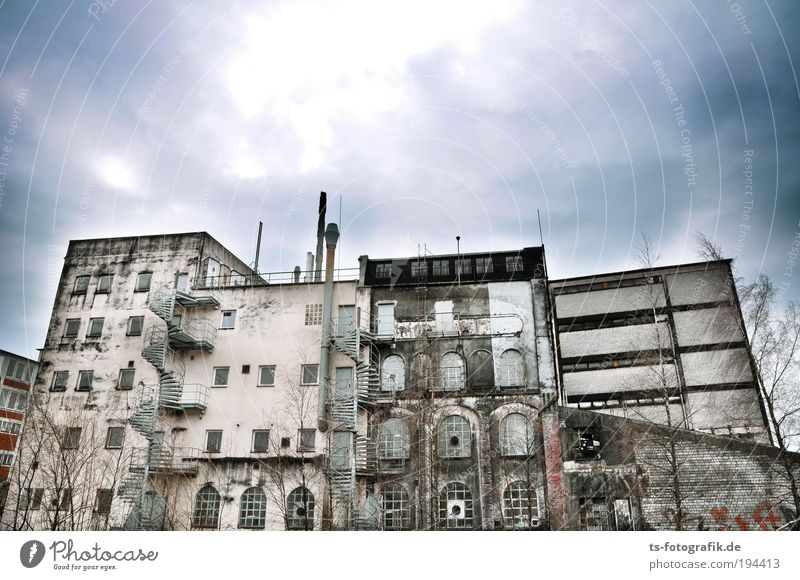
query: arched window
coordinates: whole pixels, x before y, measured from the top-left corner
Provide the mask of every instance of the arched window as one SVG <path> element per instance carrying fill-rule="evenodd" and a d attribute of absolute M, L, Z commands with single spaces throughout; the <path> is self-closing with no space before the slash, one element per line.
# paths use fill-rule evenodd
<path fill-rule="evenodd" d="M 457 482 L 452 482 L 447 484 L 440 494 L 439 503 L 439 529 L 472 529 L 473 525 L 473 504 L 470 491 L 463 483 Z"/>
<path fill-rule="evenodd" d="M 524 529 L 537 526 L 539 522 L 540 518 L 538 499 L 535 488 L 527 486 L 521 481 L 513 481 L 507 486 L 503 497 L 504 515 L 506 526 L 515 529 Z"/>
<path fill-rule="evenodd" d="M 498 386 L 504 387 L 521 386 L 525 386 L 524 370 L 524 366 L 522 357 L 518 350 L 509 349 L 502 353 L 498 366 Z"/>
<path fill-rule="evenodd" d="M 390 460 L 405 459 L 409 458 L 410 442 L 408 427 L 402 419 L 396 418 L 391 418 L 381 423 L 379 430 L 379 450 L 380 458 Z"/>
<path fill-rule="evenodd" d="M 494 367 L 493 358 L 490 352 L 486 350 L 477 350 L 470 355 L 468 368 L 469 372 L 468 381 L 468 385 L 476 387 L 491 387 L 494 383 Z"/>
<path fill-rule="evenodd" d="M 257 487 L 251 487 L 243 492 L 240 499 L 239 524 L 239 528 L 258 529 L 264 529 L 266 520 L 266 503 L 267 499 L 264 491 Z"/>
<path fill-rule="evenodd" d="M 314 514 L 315 502 L 313 494 L 306 487 L 298 487 L 289 494 L 287 500 L 287 528 L 290 530 L 312 530 L 314 525 Z"/>
<path fill-rule="evenodd" d="M 212 486 L 206 485 L 198 491 L 196 495 L 192 525 L 195 528 L 217 528 L 219 524 L 220 500 L 220 496 L 216 489 Z"/>
<path fill-rule="evenodd" d="M 437 437 L 438 455 L 443 458 L 451 458 L 470 457 L 471 453 L 471 427 L 469 421 L 463 417 L 458 415 L 449 415 L 443 419 L 439 425 Z"/>
<path fill-rule="evenodd" d="M 411 506 L 408 492 L 401 484 L 391 484 L 383 487 L 382 491 L 383 503 L 383 528 L 386 530 L 411 530 Z"/>
<path fill-rule="evenodd" d="M 511 413 L 505 417 L 501 424 L 500 436 L 501 446 L 501 451 L 504 456 L 524 456 L 531 455 L 533 451 L 534 439 L 532 425 L 525 415 L 518 413 Z"/>
<path fill-rule="evenodd" d="M 418 389 L 427 389 L 430 385 L 430 379 L 432 375 L 432 370 L 429 356 L 424 353 L 417 353 L 412 359 L 412 366 L 411 370 L 412 374 L 412 380 Z"/>
<path fill-rule="evenodd" d="M 465 379 L 465 367 L 463 358 L 458 354 L 454 352 L 447 352 L 442 358 L 440 366 L 440 388 L 447 391 L 464 389 Z"/>
<path fill-rule="evenodd" d="M 403 390 L 405 387 L 405 362 L 401 356 L 397 355 L 389 355 L 383 360 L 381 378 L 381 390 L 390 392 Z"/>

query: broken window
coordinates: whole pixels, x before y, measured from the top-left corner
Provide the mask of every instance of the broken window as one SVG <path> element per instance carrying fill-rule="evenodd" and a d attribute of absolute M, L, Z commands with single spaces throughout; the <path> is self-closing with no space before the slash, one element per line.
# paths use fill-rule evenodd
<path fill-rule="evenodd" d="M 69 371 L 54 371 L 51 387 L 51 391 L 58 392 L 65 391 L 67 386 Z"/>
<path fill-rule="evenodd" d="M 381 390 L 390 392 L 403 390 L 405 387 L 405 362 L 401 356 L 392 354 L 384 358 L 382 365 L 381 380 Z"/>
<path fill-rule="evenodd" d="M 206 446 L 205 451 L 213 453 L 219 453 L 221 449 L 222 436 L 223 432 L 222 430 L 206 430 Z"/>
<path fill-rule="evenodd" d="M 605 498 L 581 498 L 579 502 L 579 526 L 581 530 L 592 531 L 606 531 L 610 530 L 608 518 L 609 514 Z"/>
<path fill-rule="evenodd" d="M 99 278 L 96 293 L 109 293 L 111 290 L 113 278 L 113 275 L 101 275 Z"/>
<path fill-rule="evenodd" d="M 443 419 L 439 425 L 437 443 L 439 457 L 446 458 L 455 458 L 470 457 L 471 453 L 471 427 L 469 421 L 463 417 L 458 415 L 449 415 Z"/>
<path fill-rule="evenodd" d="M 86 275 L 76 277 L 72 294 L 86 294 L 90 280 L 90 276 Z"/>
<path fill-rule="evenodd" d="M 219 526 L 219 515 L 221 503 L 220 495 L 214 487 L 210 485 L 206 485 L 198 491 L 196 495 L 194 509 L 192 524 L 192 528 L 206 529 L 208 528 L 215 529 Z"/>
<path fill-rule="evenodd" d="M 448 352 L 443 355 L 440 366 L 441 389 L 448 391 L 464 389 L 465 381 L 465 367 L 463 358 L 458 354 L 454 352 Z"/>
<path fill-rule="evenodd" d="M 470 491 L 463 483 L 457 482 L 451 482 L 441 491 L 439 501 L 439 527 L 442 529 L 471 529 L 473 526 L 473 504 Z"/>
<path fill-rule="evenodd" d="M 143 327 L 144 316 L 131 316 L 128 321 L 127 334 L 129 336 L 137 336 L 141 335 Z"/>
<path fill-rule="evenodd" d="M 502 421 L 500 437 L 501 445 L 501 451 L 504 456 L 527 456 L 533 454 L 533 431 L 532 426 L 526 416 L 520 413 L 511 413 Z"/>
<path fill-rule="evenodd" d="M 230 367 L 213 367 L 213 386 L 218 387 L 222 386 L 223 387 L 228 385 Z"/>
<path fill-rule="evenodd" d="M 275 386 L 275 372 L 276 366 L 274 365 L 259 366 L 259 379 L 258 386 Z"/>
<path fill-rule="evenodd" d="M 538 500 L 536 489 L 527 485 L 521 481 L 513 481 L 506 487 L 503 498 L 504 517 L 506 527 L 514 529 L 525 529 L 538 526 L 540 518 Z"/>
<path fill-rule="evenodd" d="M 383 530 L 411 530 L 411 505 L 408 492 L 401 484 L 390 484 L 384 486 L 382 490 L 383 508 Z"/>
<path fill-rule="evenodd" d="M 315 500 L 313 495 L 306 487 L 298 487 L 291 492 L 287 498 L 287 528 L 290 530 L 312 530 L 314 525 L 314 518 Z"/>
<path fill-rule="evenodd" d="M 131 390 L 133 387 L 135 379 L 135 369 L 122 369 L 119 374 L 118 383 L 118 390 Z"/>
<path fill-rule="evenodd" d="M 264 529 L 266 521 L 266 505 L 267 499 L 264 491 L 256 487 L 251 487 L 243 492 L 240 500 L 239 523 L 239 528 L 254 529 Z"/>
<path fill-rule="evenodd" d="M 493 273 L 493 265 L 491 257 L 477 257 L 476 260 L 476 273 L 480 274 Z"/>
<path fill-rule="evenodd" d="M 498 386 L 504 387 L 521 386 L 525 386 L 524 371 L 524 365 L 522 357 L 518 350 L 510 349 L 503 352 L 498 363 Z"/>
<path fill-rule="evenodd" d="M 450 274 L 450 264 L 449 260 L 433 260 L 432 269 L 433 267 L 433 276 L 446 276 Z"/>
<path fill-rule="evenodd" d="M 79 446 L 81 436 L 82 428 L 78 427 L 70 427 L 66 429 L 63 445 L 62 447 L 65 449 L 77 449 Z"/>
<path fill-rule="evenodd" d="M 306 385 L 312 385 L 318 383 L 318 364 L 304 364 L 301 368 L 301 384 Z"/>
<path fill-rule="evenodd" d="M 591 459 L 599 456 L 601 444 L 597 436 L 593 433 L 589 431 L 580 431 L 578 435 L 578 444 L 576 450 L 579 458 Z"/>
<path fill-rule="evenodd" d="M 105 447 L 108 449 L 122 449 L 124 441 L 125 427 L 118 426 L 116 427 L 113 426 L 108 428 Z"/>
<path fill-rule="evenodd" d="M 391 418 L 381 423 L 379 430 L 379 453 L 381 459 L 392 460 L 402 460 L 409 458 L 410 445 L 409 430 L 404 420 L 397 418 Z"/>
<path fill-rule="evenodd" d="M 77 337 L 79 331 L 80 325 L 80 319 L 67 319 L 65 325 L 64 332 L 63 336 L 71 338 Z"/>
<path fill-rule="evenodd" d="M 100 514 L 109 514 L 111 510 L 111 506 L 113 498 L 113 489 L 104 489 L 102 488 L 97 490 L 96 494 L 96 498 L 94 512 Z"/>

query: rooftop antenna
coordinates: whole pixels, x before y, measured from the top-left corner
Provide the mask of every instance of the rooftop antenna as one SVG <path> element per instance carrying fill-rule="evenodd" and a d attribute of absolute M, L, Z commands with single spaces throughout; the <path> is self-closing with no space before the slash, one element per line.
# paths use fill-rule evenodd
<path fill-rule="evenodd" d="M 260 250 L 262 235 L 263 222 L 259 221 L 259 224 L 256 249 L 254 266 L 253 270 L 256 275 L 258 274 Z"/>
<path fill-rule="evenodd" d="M 460 276 L 461 272 L 460 271 L 461 267 L 460 252 L 460 236 L 458 235 L 456 236 L 457 248 L 456 273 L 457 275 L 457 283 L 460 287 Z"/>
<path fill-rule="evenodd" d="M 539 209 L 537 207 L 537 217 L 539 229 L 540 237 L 540 243 L 543 247 L 543 239 L 541 221 Z"/>

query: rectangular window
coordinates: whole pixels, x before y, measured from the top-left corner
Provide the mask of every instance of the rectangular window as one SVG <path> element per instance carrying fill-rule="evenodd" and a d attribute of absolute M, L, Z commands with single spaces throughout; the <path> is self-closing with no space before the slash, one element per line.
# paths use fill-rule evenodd
<path fill-rule="evenodd" d="M 312 429 L 300 429 L 298 433 L 298 450 L 303 451 L 311 451 L 315 450 L 315 440 L 316 430 Z"/>
<path fill-rule="evenodd" d="M 480 274 L 493 273 L 493 265 L 491 257 L 477 257 L 476 260 L 476 273 Z"/>
<path fill-rule="evenodd" d="M 472 274 L 472 263 L 470 259 L 459 259 L 457 262 L 457 271 L 458 275 L 467 275 Z"/>
<path fill-rule="evenodd" d="M 412 277 L 419 278 L 424 277 L 427 273 L 427 263 L 424 261 L 416 260 L 411 263 L 411 273 Z"/>
<path fill-rule="evenodd" d="M 319 325 L 322 323 L 323 305 L 321 304 L 307 304 L 305 307 L 305 326 Z"/>
<path fill-rule="evenodd" d="M 117 426 L 113 426 L 108 428 L 105 447 L 108 449 L 120 449 L 123 447 L 125 431 L 125 427 Z"/>
<path fill-rule="evenodd" d="M 133 389 L 134 382 L 135 376 L 135 369 L 121 369 L 119 375 L 117 389 L 120 390 L 129 390 Z"/>
<path fill-rule="evenodd" d="M 68 377 L 69 374 L 68 371 L 54 371 L 51 387 L 51 391 L 58 392 L 65 391 L 67 387 Z"/>
<path fill-rule="evenodd" d="M 189 277 L 188 273 L 178 273 L 176 276 L 176 290 L 180 292 L 186 292 L 188 289 L 188 283 Z"/>
<path fill-rule="evenodd" d="M 135 292 L 148 292 L 150 289 L 152 273 L 148 272 L 143 272 L 138 274 L 136 283 Z"/>
<path fill-rule="evenodd" d="M 64 449 L 76 449 L 79 447 L 82 429 L 83 428 L 77 427 L 70 427 L 66 429 L 64 441 L 63 446 Z"/>
<path fill-rule="evenodd" d="M 222 311 L 222 318 L 220 326 L 220 329 L 233 329 L 235 325 L 236 310 L 231 310 L 227 311 Z"/>
<path fill-rule="evenodd" d="M 100 275 L 98 283 L 96 293 L 110 293 L 113 279 L 113 275 Z"/>
<path fill-rule="evenodd" d="M 6 433 L 10 434 L 17 435 L 21 432 L 21 423 L 18 421 L 6 419 L 0 419 L 0 433 Z"/>
<path fill-rule="evenodd" d="M 206 433 L 206 446 L 205 451 L 213 453 L 219 453 L 221 449 L 222 436 L 223 430 L 207 430 Z"/>
<path fill-rule="evenodd" d="M 301 368 L 301 384 L 306 385 L 312 385 L 318 383 L 318 364 L 304 364 Z"/>
<path fill-rule="evenodd" d="M 73 337 L 77 337 L 79 331 L 80 325 L 80 319 L 67 319 L 65 325 L 63 337 Z"/>
<path fill-rule="evenodd" d="M 25 361 L 19 360 L 16 361 L 12 359 L 9 361 L 8 368 L 6 372 L 6 375 L 14 379 L 24 382 L 28 382 L 33 369 L 33 367 L 28 365 Z"/>
<path fill-rule="evenodd" d="M 104 318 L 91 318 L 89 322 L 89 326 L 86 337 L 100 337 L 101 335 L 104 323 Z"/>
<path fill-rule="evenodd" d="M 605 498 L 596 498 L 586 499 L 582 498 L 579 502 L 579 525 L 581 530 L 592 531 L 606 531 L 610 530 L 608 509 Z"/>
<path fill-rule="evenodd" d="M 269 442 L 269 430 L 253 430 L 252 441 L 252 452 L 262 453 L 268 452 Z"/>
<path fill-rule="evenodd" d="M 143 328 L 144 316 L 131 316 L 128 321 L 127 332 L 127 336 L 141 336 Z"/>
<path fill-rule="evenodd" d="M 0 407 L 14 411 L 24 411 L 26 406 L 27 392 L 16 389 L 2 387 L 4 388 L 0 388 Z"/>
<path fill-rule="evenodd" d="M 87 370 L 85 371 L 79 371 L 78 380 L 76 390 L 79 391 L 90 391 L 92 387 L 93 379 L 93 370 Z"/>
<path fill-rule="evenodd" d="M 23 490 L 20 498 L 20 508 L 30 510 L 39 510 L 41 506 L 41 502 L 43 495 L 43 488 L 30 488 L 30 487 Z"/>
<path fill-rule="evenodd" d="M 259 366 L 259 379 L 258 386 L 275 386 L 275 365 L 268 365 L 264 366 Z"/>
<path fill-rule="evenodd" d="M 91 276 L 83 275 L 76 277 L 72 294 L 86 294 Z"/>
<path fill-rule="evenodd" d="M 71 492 L 71 488 L 65 488 L 58 491 L 57 489 L 54 495 L 51 504 L 51 509 L 57 509 L 60 511 L 67 511 L 70 509 L 72 496 Z"/>
<path fill-rule="evenodd" d="M 523 262 L 521 256 L 507 256 L 505 259 L 507 272 L 519 272 L 523 271 Z"/>
<path fill-rule="evenodd" d="M 0 451 L 0 467 L 10 466 L 12 464 L 14 456 L 13 452 Z"/>
<path fill-rule="evenodd" d="M 387 264 L 377 264 L 376 267 L 375 277 L 379 279 L 387 279 L 391 277 L 391 264 Z"/>
<path fill-rule="evenodd" d="M 99 514 L 109 514 L 111 510 L 111 506 L 113 497 L 113 489 L 101 489 L 103 488 L 97 490 L 94 511 Z"/>
<path fill-rule="evenodd" d="M 433 272 L 433 276 L 445 276 L 450 274 L 450 264 L 449 260 L 433 260 L 433 266 L 432 264 Z"/>
<path fill-rule="evenodd" d="M 228 385 L 230 367 L 214 367 L 213 372 L 213 387 L 224 387 Z"/>

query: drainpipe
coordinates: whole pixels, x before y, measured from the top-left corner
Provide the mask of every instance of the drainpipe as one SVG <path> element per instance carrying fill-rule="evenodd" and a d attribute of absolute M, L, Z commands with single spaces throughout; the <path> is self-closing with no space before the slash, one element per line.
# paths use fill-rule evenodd
<path fill-rule="evenodd" d="M 327 249 L 326 256 L 325 291 L 323 309 L 322 332 L 319 375 L 319 395 L 318 418 L 318 428 L 322 433 L 328 430 L 327 410 L 329 365 L 332 316 L 333 286 L 335 249 L 339 236 L 338 226 L 334 223 L 329 223 L 324 234 Z"/>

